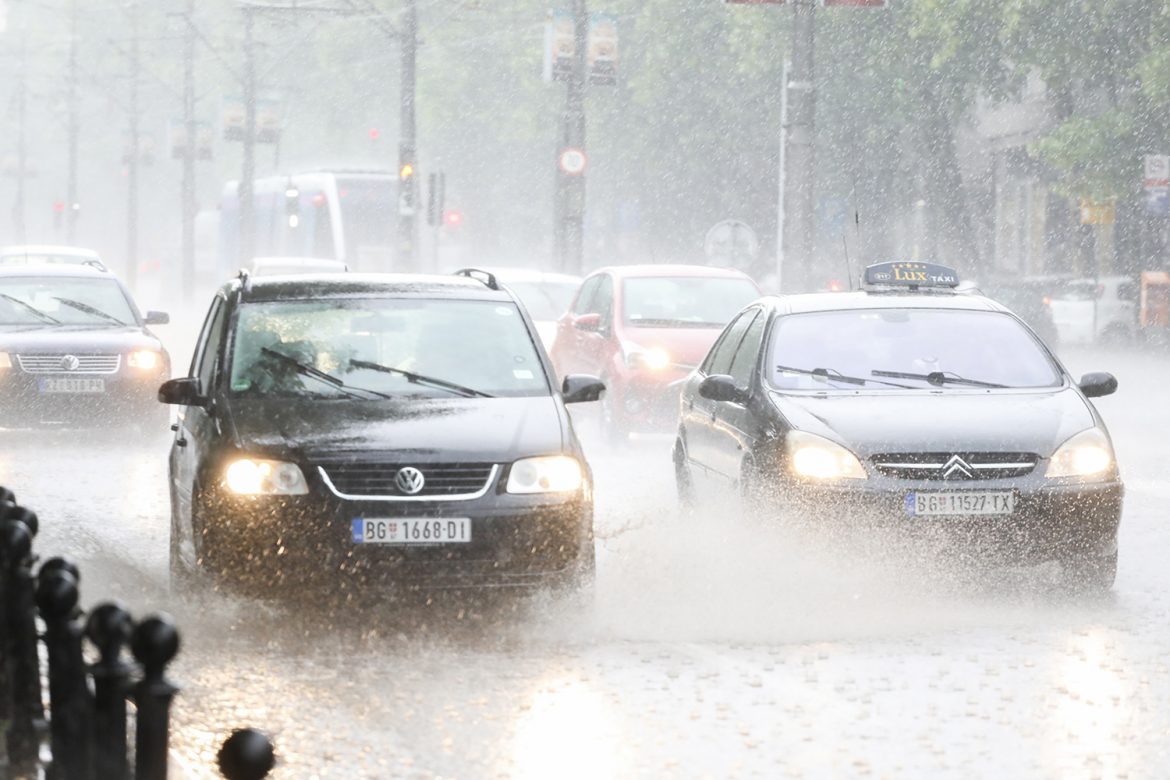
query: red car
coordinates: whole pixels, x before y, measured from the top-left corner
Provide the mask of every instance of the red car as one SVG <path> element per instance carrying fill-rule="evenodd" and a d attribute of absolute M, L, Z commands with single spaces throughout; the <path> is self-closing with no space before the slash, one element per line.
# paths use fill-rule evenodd
<path fill-rule="evenodd" d="M 728 321 L 742 308 L 762 294 L 754 281 L 739 271 L 688 265 L 643 265 L 602 268 L 584 280 L 569 311 L 560 318 L 551 357 L 559 375 L 584 373 L 602 377 L 607 389 L 602 400 L 603 427 L 611 441 L 623 441 L 629 432 L 672 432 L 677 422 L 678 383 L 700 363 Z"/>

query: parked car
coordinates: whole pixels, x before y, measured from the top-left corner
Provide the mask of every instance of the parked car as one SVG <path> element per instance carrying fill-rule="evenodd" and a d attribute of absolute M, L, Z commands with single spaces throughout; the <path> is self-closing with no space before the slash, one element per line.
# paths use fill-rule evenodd
<path fill-rule="evenodd" d="M 1055 326 L 1062 343 L 1124 342 L 1133 338 L 1137 330 L 1140 290 L 1139 281 L 1127 276 L 1110 276 L 1097 279 L 1077 279 L 1066 282 L 1053 293 L 1051 305 Z"/>
<path fill-rule="evenodd" d="M 158 392 L 159 401 L 181 407 L 170 457 L 172 578 L 179 587 L 200 572 L 252 590 L 334 584 L 370 594 L 398 588 L 569 585 L 591 578 L 594 564 L 591 473 L 563 405 L 597 399 L 603 388 L 594 377 L 569 376 L 557 384 L 546 355 L 536 347 L 531 320 L 509 290 L 458 276 L 336 274 L 256 278 L 244 274 L 216 292 L 199 338 L 190 376 L 166 383 Z"/>
<path fill-rule="evenodd" d="M 125 287 L 109 272 L 82 265 L 59 265 L 0 267 L 0 427 L 156 425 L 164 431 L 166 416 L 154 401 L 158 386 L 170 376 L 170 356 L 148 326 L 168 323 L 169 317 L 160 311 L 141 314 Z"/>
<path fill-rule="evenodd" d="M 45 245 L 13 245 L 0 248 L 0 266 L 43 265 L 79 265 L 92 267 L 98 270 L 108 270 L 96 251 L 80 247 Z"/>
<path fill-rule="evenodd" d="M 557 322 L 568 310 L 581 283 L 581 277 L 566 274 L 554 273 L 519 267 L 496 267 L 488 266 L 475 269 L 492 274 L 499 282 L 513 291 L 519 298 L 533 319 L 537 331 L 546 350 L 551 350 L 557 334 Z"/>
<path fill-rule="evenodd" d="M 1025 277 L 1021 278 L 999 278 L 977 285 L 978 292 L 1000 303 L 1010 309 L 1035 331 L 1038 336 L 1053 350 L 1058 346 L 1060 339 L 1053 316 L 1052 305 L 1053 295 L 1062 283 L 1057 279 L 1041 277 Z"/>
<path fill-rule="evenodd" d="M 672 432 L 677 421 L 678 384 L 698 365 L 726 323 L 743 307 L 761 295 L 754 280 L 737 270 L 688 265 L 638 265 L 600 269 L 584 280 L 570 311 L 561 317 L 551 357 L 560 374 L 582 373 L 600 376 L 607 387 L 601 404 L 603 430 L 612 443 L 620 443 L 631 432 Z"/>

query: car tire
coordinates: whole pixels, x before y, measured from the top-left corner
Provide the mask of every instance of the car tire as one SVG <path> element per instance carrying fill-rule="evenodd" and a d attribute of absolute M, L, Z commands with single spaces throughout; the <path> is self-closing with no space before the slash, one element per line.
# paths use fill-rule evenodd
<path fill-rule="evenodd" d="M 684 513 L 694 512 L 697 502 L 693 473 L 687 461 L 684 443 L 680 435 L 676 440 L 673 455 L 677 495 L 679 507 Z"/>
<path fill-rule="evenodd" d="M 1062 561 L 1064 583 L 1067 590 L 1092 595 L 1101 595 L 1111 591 L 1115 581 L 1118 561 L 1117 550 L 1107 555 L 1096 557 L 1088 557 L 1080 556 Z"/>

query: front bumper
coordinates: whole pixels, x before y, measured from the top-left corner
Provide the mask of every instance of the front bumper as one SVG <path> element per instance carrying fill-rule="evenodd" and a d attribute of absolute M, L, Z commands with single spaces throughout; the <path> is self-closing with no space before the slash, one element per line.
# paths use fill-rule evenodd
<path fill-rule="evenodd" d="M 168 378 L 166 373 L 151 371 L 135 375 L 124 369 L 115 374 L 80 375 L 60 374 L 31 374 L 13 368 L 0 371 L 0 426 L 13 428 L 58 425 L 73 427 L 97 427 L 135 423 L 158 418 L 157 389 Z M 50 391 L 51 383 L 60 380 L 83 382 L 100 381 L 101 390 L 96 392 Z"/>
<path fill-rule="evenodd" d="M 785 491 L 782 501 L 784 515 L 812 525 L 831 526 L 837 530 L 888 531 L 908 541 L 932 542 L 945 550 L 986 561 L 1024 565 L 1054 561 L 1101 558 L 1116 552 L 1124 489 L 1120 481 L 1098 483 L 1077 483 L 1011 486 L 993 483 L 968 483 L 960 487 L 952 483 L 926 482 L 892 488 L 836 486 L 797 486 Z M 944 492 L 985 491 L 1011 490 L 1016 495 L 1012 514 L 972 516 L 915 516 L 908 511 L 907 496 L 915 491 Z"/>
<path fill-rule="evenodd" d="M 314 486 L 309 495 L 289 497 L 253 497 L 218 493 L 207 508 L 206 542 L 216 547 L 216 564 L 225 574 L 259 578 L 269 583 L 295 585 L 302 582 L 343 583 L 348 587 L 382 590 L 399 586 L 422 586 L 433 588 L 532 586 L 570 579 L 593 564 L 592 500 L 585 492 L 569 498 L 512 495 L 495 491 L 471 501 L 397 502 L 341 499 Z M 411 544 L 378 544 L 353 542 L 353 519 L 469 518 L 472 538 L 467 543 Z"/>

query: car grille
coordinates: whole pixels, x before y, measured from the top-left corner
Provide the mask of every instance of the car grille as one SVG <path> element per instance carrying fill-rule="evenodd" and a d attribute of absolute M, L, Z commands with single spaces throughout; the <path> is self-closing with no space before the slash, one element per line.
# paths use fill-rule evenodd
<path fill-rule="evenodd" d="M 882 475 L 912 480 L 968 481 L 1017 478 L 1031 474 L 1039 459 L 1037 455 L 1028 453 L 946 453 L 889 453 L 874 455 L 870 460 L 876 470 Z"/>
<path fill-rule="evenodd" d="M 481 494 L 487 490 L 498 469 L 494 464 L 474 463 L 414 464 L 400 463 L 351 463 L 322 465 L 320 471 L 335 494 L 344 497 L 359 497 L 395 499 L 448 498 L 468 497 Z M 417 493 L 409 494 L 400 489 L 395 479 L 401 468 L 412 466 L 422 472 L 425 484 Z"/>
<path fill-rule="evenodd" d="M 33 374 L 60 373 L 75 374 L 112 374 L 117 372 L 120 366 L 121 354 L 105 355 L 80 355 L 52 354 L 24 355 L 16 355 L 22 372 Z M 76 368 L 66 366 L 65 360 L 70 357 L 75 357 L 77 364 Z"/>

